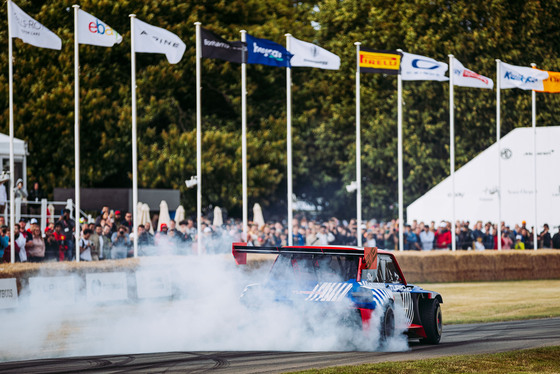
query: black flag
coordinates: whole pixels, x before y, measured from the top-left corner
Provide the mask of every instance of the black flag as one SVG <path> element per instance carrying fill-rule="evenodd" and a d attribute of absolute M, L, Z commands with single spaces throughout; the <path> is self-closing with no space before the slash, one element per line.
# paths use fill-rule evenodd
<path fill-rule="evenodd" d="M 202 57 L 209 58 L 219 59 L 235 63 L 242 63 L 244 59 L 244 54 L 246 57 L 246 48 L 245 43 L 241 42 L 242 41 L 229 42 L 216 35 L 210 31 L 201 27 L 201 35 Z"/>

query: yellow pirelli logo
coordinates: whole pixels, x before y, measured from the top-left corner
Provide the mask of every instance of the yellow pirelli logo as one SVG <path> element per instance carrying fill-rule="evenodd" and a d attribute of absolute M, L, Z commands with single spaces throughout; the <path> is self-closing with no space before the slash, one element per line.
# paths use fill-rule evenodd
<path fill-rule="evenodd" d="M 360 62 L 359 64 L 361 68 L 365 68 L 385 70 L 391 70 L 398 71 L 400 66 L 400 62 L 401 56 L 398 54 L 393 54 L 377 52 L 360 51 Z"/>

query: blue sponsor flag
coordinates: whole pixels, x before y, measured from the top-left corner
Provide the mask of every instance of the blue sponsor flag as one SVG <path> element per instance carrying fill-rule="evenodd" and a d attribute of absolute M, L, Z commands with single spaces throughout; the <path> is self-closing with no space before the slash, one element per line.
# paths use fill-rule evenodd
<path fill-rule="evenodd" d="M 266 39 L 256 38 L 248 34 L 246 36 L 248 55 L 247 63 L 252 64 L 260 64 L 279 67 L 290 67 L 290 60 L 293 55 L 287 51 L 284 47 L 279 44 Z"/>

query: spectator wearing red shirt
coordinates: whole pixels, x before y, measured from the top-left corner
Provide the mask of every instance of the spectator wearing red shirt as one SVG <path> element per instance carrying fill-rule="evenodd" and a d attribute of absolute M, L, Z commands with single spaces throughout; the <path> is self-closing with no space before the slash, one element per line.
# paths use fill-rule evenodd
<path fill-rule="evenodd" d="M 442 250 L 449 249 L 450 245 L 451 245 L 452 237 L 451 233 L 447 228 L 447 223 L 442 221 L 439 226 L 438 230 L 435 236 L 436 244 L 436 250 Z"/>

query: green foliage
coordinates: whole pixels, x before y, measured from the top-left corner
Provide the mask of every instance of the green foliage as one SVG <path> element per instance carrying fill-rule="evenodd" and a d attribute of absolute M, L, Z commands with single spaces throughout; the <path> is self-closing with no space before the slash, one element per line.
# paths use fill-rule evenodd
<path fill-rule="evenodd" d="M 375 0 L 269 1 L 251 0 L 182 2 L 177 0 L 155 0 L 130 1 L 84 0 L 80 7 L 106 22 L 123 35 L 123 43 L 112 48 L 80 45 L 81 181 L 84 187 L 130 187 L 131 180 L 130 13 L 135 13 L 138 18 L 178 34 L 188 46 L 182 61 L 171 66 L 163 55 L 137 54 L 137 95 L 140 187 L 180 188 L 187 212 L 195 212 L 196 192 L 185 188 L 184 180 L 196 174 L 195 45 L 194 21 L 229 40 L 239 40 L 239 30 L 284 44 L 284 33 L 289 32 L 299 39 L 311 41 L 341 56 L 340 71 L 292 68 L 294 183 L 296 196 L 322 206 L 326 215 L 355 216 L 355 194 L 348 194 L 343 186 L 355 179 L 355 41 L 373 49 L 401 49 L 446 61 L 450 52 L 472 70 L 494 78 L 495 57 L 512 64 L 527 65 L 534 61 L 542 69 L 560 71 L 558 1 L 454 0 L 385 1 Z M 14 103 L 15 135 L 28 141 L 30 180 L 37 180 L 48 188 L 73 186 L 74 168 L 73 17 L 70 0 L 33 1 L 20 0 L 18 6 L 63 38 L 62 52 L 42 49 L 14 41 Z M 233 215 L 241 214 L 241 89 L 239 65 L 205 58 L 202 64 L 203 207 L 224 206 Z M 247 65 L 249 201 L 269 206 L 268 211 L 284 219 L 286 199 L 286 107 L 285 70 L 265 66 Z M 393 218 L 397 211 L 396 76 L 361 75 L 361 93 L 363 201 L 365 217 Z M 437 82 L 404 82 L 404 146 L 405 206 L 446 177 L 449 169 L 449 131 L 448 84 Z M 458 168 L 495 141 L 495 91 L 457 87 L 455 96 L 456 114 L 456 155 Z M 517 127 L 530 125 L 530 93 L 518 90 L 502 91 L 502 135 Z M 560 108 L 557 96 L 539 93 L 539 126 L 554 125 Z M 0 131 L 8 133 L 8 68 L 0 73 Z M 0 29 L 0 43 L 7 45 L 7 27 Z M 7 48 L 0 52 L 1 65 L 7 66 Z M 0 9 L 0 17 L 6 20 L 6 5 Z"/>

